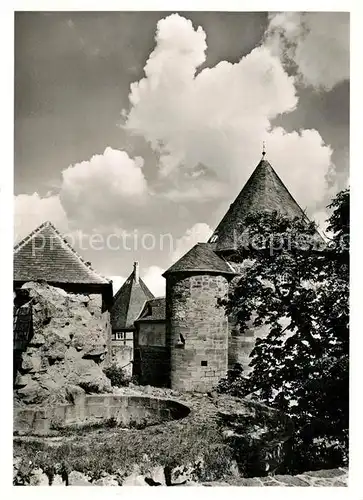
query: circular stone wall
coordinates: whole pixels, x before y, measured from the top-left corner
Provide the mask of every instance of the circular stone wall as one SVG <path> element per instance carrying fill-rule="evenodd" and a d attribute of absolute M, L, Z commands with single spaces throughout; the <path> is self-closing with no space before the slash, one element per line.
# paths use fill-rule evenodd
<path fill-rule="evenodd" d="M 159 424 L 167 421 L 180 419 L 185 417 L 189 414 L 190 410 L 187 406 L 174 400 L 143 396 L 126 396 L 106 395 L 82 396 L 75 404 L 68 404 L 60 405 L 54 408 L 40 409 L 16 408 L 14 412 L 14 432 L 19 435 L 30 434 L 47 434 L 58 429 L 73 426 L 82 426 L 98 424 L 113 419 L 120 427 L 144 427 Z"/>

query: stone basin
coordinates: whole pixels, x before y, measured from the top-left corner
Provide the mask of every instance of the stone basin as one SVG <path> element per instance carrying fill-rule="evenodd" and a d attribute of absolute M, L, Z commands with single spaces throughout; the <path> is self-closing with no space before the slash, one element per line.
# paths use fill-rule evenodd
<path fill-rule="evenodd" d="M 53 434 L 58 430 L 71 427 L 81 427 L 105 423 L 105 425 L 112 420 L 115 425 L 126 428 L 145 427 L 183 418 L 190 413 L 189 407 L 177 401 L 171 399 L 134 395 L 118 395 L 103 394 L 99 395 L 90 395 L 81 397 L 73 404 L 64 404 L 51 408 L 14 408 L 14 433 L 18 435 L 42 435 Z"/>

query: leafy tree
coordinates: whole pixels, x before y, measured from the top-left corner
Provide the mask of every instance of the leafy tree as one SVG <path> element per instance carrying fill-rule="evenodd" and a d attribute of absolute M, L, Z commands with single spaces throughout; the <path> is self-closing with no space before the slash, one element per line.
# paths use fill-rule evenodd
<path fill-rule="evenodd" d="M 267 325 L 268 331 L 267 337 L 257 340 L 251 354 L 253 370 L 250 376 L 245 378 L 239 376 L 228 384 L 228 378 L 221 382 L 219 389 L 243 396 L 252 393 L 262 401 L 287 413 L 292 419 L 295 429 L 292 445 L 292 453 L 288 460 L 287 468 L 290 473 L 311 469 L 335 467 L 346 463 L 348 458 L 349 298 L 349 189 L 339 193 L 329 206 L 334 211 L 328 221 L 328 229 L 332 234 L 328 246 L 317 236 L 315 224 L 304 218 L 290 219 L 276 212 L 266 212 L 254 213 L 246 219 L 247 231 L 246 237 L 238 252 L 241 260 L 248 264 L 225 305 L 228 313 L 234 315 L 241 333 L 247 330 L 252 322 L 254 326 Z"/>

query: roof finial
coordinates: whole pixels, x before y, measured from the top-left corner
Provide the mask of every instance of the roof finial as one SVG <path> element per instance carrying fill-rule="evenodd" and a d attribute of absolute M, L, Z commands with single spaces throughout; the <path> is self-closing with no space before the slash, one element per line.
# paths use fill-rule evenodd
<path fill-rule="evenodd" d="M 134 281 L 137 283 L 139 283 L 139 263 L 140 262 L 136 261 L 134 263 Z"/>
<path fill-rule="evenodd" d="M 265 141 L 263 141 L 262 157 L 264 158 L 266 154 L 266 148 L 265 150 L 266 146 Z"/>

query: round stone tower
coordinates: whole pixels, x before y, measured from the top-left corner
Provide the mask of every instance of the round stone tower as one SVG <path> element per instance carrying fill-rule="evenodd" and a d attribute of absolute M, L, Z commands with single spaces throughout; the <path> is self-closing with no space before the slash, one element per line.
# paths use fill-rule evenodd
<path fill-rule="evenodd" d="M 175 264 L 164 273 L 166 280 L 166 343 L 170 359 L 170 385 L 172 389 L 180 390 L 205 392 L 211 390 L 218 382 L 220 378 L 226 375 L 228 363 L 228 322 L 225 312 L 224 307 L 219 305 L 219 300 L 227 296 L 229 281 L 236 275 L 227 262 L 215 254 L 208 243 L 198 243 Z"/>

